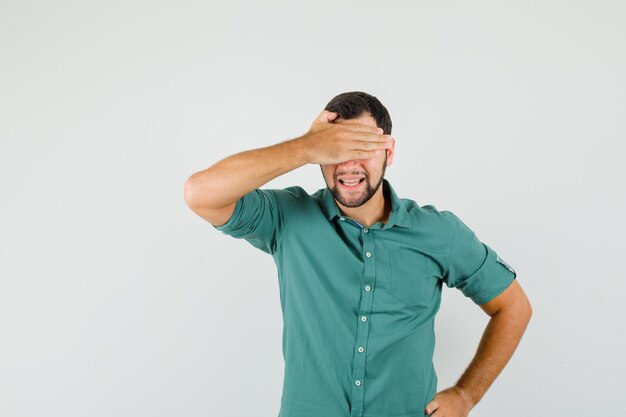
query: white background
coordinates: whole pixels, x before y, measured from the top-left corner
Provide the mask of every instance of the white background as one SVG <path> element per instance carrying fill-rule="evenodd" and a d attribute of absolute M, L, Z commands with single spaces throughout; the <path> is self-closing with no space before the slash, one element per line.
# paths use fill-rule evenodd
<path fill-rule="evenodd" d="M 185 206 L 182 189 L 188 176 L 231 154 L 302 135 L 332 97 L 346 91 L 362 90 L 378 97 L 391 113 L 397 153 L 386 175 L 400 196 L 454 212 L 514 268 L 533 305 L 533 318 L 513 358 L 470 415 L 488 417 L 626 415 L 623 399 L 625 290 L 624 152 L 626 96 L 626 7 L 622 1 L 465 1 L 346 2 L 106 1 L 0 1 L 0 415 L 8 417 L 77 416 L 277 416 L 282 383 L 281 320 L 276 271 L 271 257 L 242 241 L 223 236 Z M 459 291 L 444 287 L 442 306 L 436 321 L 437 341 L 435 360 L 440 390 L 454 383 L 470 361 L 489 317 Z M 301 185 L 311 193 L 325 186 L 318 165 L 307 165 L 267 183 L 267 189 Z"/>

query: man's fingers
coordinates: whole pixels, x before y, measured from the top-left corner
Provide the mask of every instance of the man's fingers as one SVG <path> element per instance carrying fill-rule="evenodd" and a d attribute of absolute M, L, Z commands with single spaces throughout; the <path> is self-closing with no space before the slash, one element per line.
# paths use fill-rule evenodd
<path fill-rule="evenodd" d="M 371 132 L 374 133 L 379 134 L 379 135 L 384 133 L 384 130 L 381 128 L 369 125 L 361 124 L 350 124 L 349 127 L 352 127 L 357 131 Z"/>
<path fill-rule="evenodd" d="M 386 150 L 384 149 L 377 149 L 367 150 L 357 149 L 352 151 L 354 152 L 352 159 L 359 160 L 372 158 L 376 156 L 381 152 L 386 152 Z"/>
<path fill-rule="evenodd" d="M 382 135 L 374 134 L 366 132 L 361 133 L 352 139 L 355 143 L 358 149 L 375 149 L 383 147 L 390 147 L 391 143 L 393 142 L 393 138 L 389 135 Z"/>
<path fill-rule="evenodd" d="M 434 412 L 439 406 L 438 402 L 436 400 L 432 400 L 426 407 L 425 412 L 430 415 L 433 415 Z"/>
<path fill-rule="evenodd" d="M 327 110 L 323 110 L 318 116 L 316 119 L 316 121 L 324 123 L 326 123 L 330 122 L 335 119 L 338 115 L 339 114 L 335 112 L 331 112 Z"/>

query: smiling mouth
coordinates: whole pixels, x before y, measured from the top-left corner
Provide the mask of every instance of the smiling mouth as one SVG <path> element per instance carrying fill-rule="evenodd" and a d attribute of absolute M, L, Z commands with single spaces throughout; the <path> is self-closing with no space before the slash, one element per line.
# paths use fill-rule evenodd
<path fill-rule="evenodd" d="M 349 190 L 359 188 L 364 181 L 365 181 L 365 178 L 362 178 L 357 181 L 349 181 L 339 180 L 338 182 L 341 184 L 342 188 L 348 189 Z"/>

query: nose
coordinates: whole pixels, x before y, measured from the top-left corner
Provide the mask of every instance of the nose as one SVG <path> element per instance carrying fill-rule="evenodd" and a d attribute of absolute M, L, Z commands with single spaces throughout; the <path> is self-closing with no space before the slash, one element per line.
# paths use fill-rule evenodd
<path fill-rule="evenodd" d="M 359 165 L 359 160 L 348 160 L 350 161 L 345 161 L 340 163 L 339 165 L 344 168 L 354 167 Z"/>
<path fill-rule="evenodd" d="M 338 175 L 356 175 L 365 174 L 366 170 L 360 164 L 359 160 L 348 160 L 350 161 L 345 161 L 339 164 L 336 171 Z"/>
<path fill-rule="evenodd" d="M 337 171 L 340 173 L 347 174 L 356 174 L 360 172 L 364 171 L 357 162 L 358 161 L 353 160 L 351 161 L 347 161 L 342 163 L 337 167 Z"/>

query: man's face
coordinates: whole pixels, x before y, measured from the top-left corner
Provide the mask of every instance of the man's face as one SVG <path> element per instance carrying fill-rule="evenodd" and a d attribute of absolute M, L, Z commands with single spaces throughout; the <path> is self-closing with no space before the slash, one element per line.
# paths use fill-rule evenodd
<path fill-rule="evenodd" d="M 320 165 L 326 184 L 336 200 L 346 207 L 358 207 L 362 205 L 372 198 L 380 186 L 387 166 L 392 164 L 393 156 L 393 147 L 396 145 L 394 140 L 392 147 L 387 149 L 385 153 L 379 153 L 372 157 L 365 159 L 346 161 L 338 164 L 324 165 Z M 377 127 L 376 122 L 368 112 L 358 118 L 347 120 L 341 119 L 335 123 L 350 124 L 364 124 Z M 341 177 L 347 180 L 359 178 L 357 177 L 365 177 L 356 185 L 352 186 L 339 180 Z"/>

